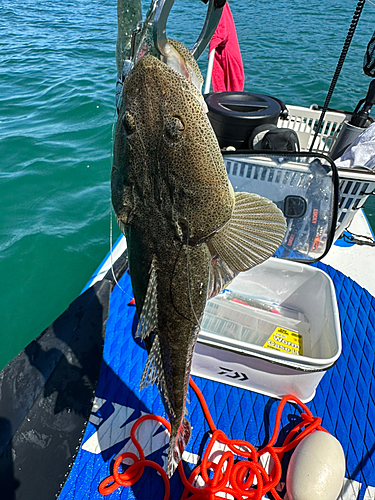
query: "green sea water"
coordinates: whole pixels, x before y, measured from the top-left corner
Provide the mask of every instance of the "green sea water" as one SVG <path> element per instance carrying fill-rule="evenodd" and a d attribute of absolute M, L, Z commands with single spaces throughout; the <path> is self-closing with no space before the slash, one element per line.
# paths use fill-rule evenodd
<path fill-rule="evenodd" d="M 117 25 L 115 0 L 67 0 L 59 3 L 46 0 L 0 0 L 1 35 L 0 66 L 0 280 L 0 369 L 56 318 L 78 294 L 109 249 L 110 203 L 109 179 L 111 166 L 112 130 L 114 122 L 115 48 Z M 309 106 L 313 102 L 323 104 L 356 4 L 354 0 L 312 0 L 308 2 L 293 0 L 231 0 L 230 4 L 236 24 L 246 75 L 245 90 L 275 95 L 287 103 Z M 370 80 L 362 73 L 362 57 L 375 26 L 375 7 L 366 4 L 332 102 L 333 107 L 351 110 L 365 94 Z M 168 26 L 168 34 L 192 46 L 203 23 L 206 7 L 198 0 L 176 0 Z M 375 203 L 370 199 L 366 205 L 366 213 L 375 222 Z M 205 70 L 207 52 L 201 58 L 200 66 Z"/>

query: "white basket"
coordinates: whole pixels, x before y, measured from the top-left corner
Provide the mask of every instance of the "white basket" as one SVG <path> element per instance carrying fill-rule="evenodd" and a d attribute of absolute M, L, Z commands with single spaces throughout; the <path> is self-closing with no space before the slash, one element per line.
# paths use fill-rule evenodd
<path fill-rule="evenodd" d="M 375 186 L 375 174 L 369 171 L 362 171 L 351 169 L 338 169 L 340 181 L 340 194 L 337 221 L 335 235 L 336 240 L 349 225 L 357 211 L 362 208 L 370 194 L 374 194 Z"/>
<path fill-rule="evenodd" d="M 287 105 L 289 115 L 286 120 L 279 118 L 277 126 L 292 129 L 297 132 L 299 138 L 301 150 L 308 151 L 311 145 L 320 116 L 321 110 L 315 110 L 303 107 Z M 329 153 L 342 127 L 343 122 L 346 118 L 346 114 L 337 112 L 327 111 L 322 126 L 322 130 L 318 135 L 313 148 L 314 152 L 319 151 Z"/>
<path fill-rule="evenodd" d="M 339 237 L 352 220 L 357 210 L 363 206 L 369 195 L 373 193 L 375 189 L 375 174 L 369 171 L 354 169 L 346 169 L 338 168 L 340 183 L 340 196 L 336 229 L 335 234 L 335 240 Z M 301 151 L 308 151 L 311 145 L 320 116 L 321 111 L 297 106 L 287 105 L 289 115 L 286 120 L 279 119 L 277 125 L 279 127 L 290 128 L 297 132 L 300 143 Z M 322 132 L 318 134 L 313 151 L 318 151 L 324 153 L 329 154 L 333 147 L 344 122 L 347 117 L 345 113 L 327 111 L 322 124 Z"/>

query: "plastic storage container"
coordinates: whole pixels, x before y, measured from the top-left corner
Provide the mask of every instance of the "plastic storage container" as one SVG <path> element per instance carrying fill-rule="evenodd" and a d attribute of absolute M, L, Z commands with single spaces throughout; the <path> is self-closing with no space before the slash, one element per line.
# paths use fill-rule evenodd
<path fill-rule="evenodd" d="M 331 279 L 319 269 L 302 264 L 272 258 L 264 263 L 237 277 L 224 293 L 208 301 L 193 358 L 192 373 L 207 378 L 280 398 L 287 394 L 293 394 L 305 402 L 313 398 L 317 386 L 326 371 L 336 362 L 341 352 L 341 332 L 334 288 Z"/>
<path fill-rule="evenodd" d="M 277 257 L 307 261 L 318 261 L 328 251 L 335 235 L 336 226 L 335 222 L 334 211 L 338 204 L 338 198 L 335 184 L 338 179 L 334 176 L 331 163 L 328 158 L 314 154 L 286 153 L 282 156 L 277 153 L 270 152 L 265 155 L 249 152 L 242 152 L 228 152 L 223 155 L 228 177 L 235 192 L 252 192 L 272 200 L 283 212 L 286 218 L 287 228 L 283 241 L 276 253 Z"/>

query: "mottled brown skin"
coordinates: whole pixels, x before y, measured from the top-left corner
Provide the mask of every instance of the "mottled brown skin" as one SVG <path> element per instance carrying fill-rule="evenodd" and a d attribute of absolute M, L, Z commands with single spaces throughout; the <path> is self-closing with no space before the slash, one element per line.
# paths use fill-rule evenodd
<path fill-rule="evenodd" d="M 136 65 L 125 82 L 123 98 L 116 129 L 112 178 L 112 202 L 127 239 L 130 271 L 138 315 L 142 313 L 152 260 L 156 259 L 158 327 L 155 332 L 159 337 L 169 400 L 174 412 L 168 411 L 172 426 L 171 441 L 176 434 L 184 415 L 185 402 L 192 355 L 198 331 L 198 322 L 202 315 L 206 301 L 211 257 L 206 241 L 229 220 L 233 211 L 234 199 L 216 137 L 199 102 L 200 94 L 193 85 L 152 56 L 145 56 Z"/>
<path fill-rule="evenodd" d="M 219 229 L 228 221 L 232 213 L 234 201 L 224 164 L 214 132 L 198 100 L 199 93 L 195 87 L 152 56 L 144 56 L 135 67 L 124 84 L 124 97 L 116 130 L 112 184 L 112 198 L 115 211 L 124 224 L 132 225 L 135 219 L 147 216 L 160 217 L 169 222 L 176 240 L 181 240 L 182 228 L 187 228 L 190 242 L 197 242 Z"/>

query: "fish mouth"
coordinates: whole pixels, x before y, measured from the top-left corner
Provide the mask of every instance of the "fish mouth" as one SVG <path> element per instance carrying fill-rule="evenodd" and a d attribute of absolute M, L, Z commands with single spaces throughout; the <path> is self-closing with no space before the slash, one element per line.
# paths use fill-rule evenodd
<path fill-rule="evenodd" d="M 199 93 L 201 93 L 203 83 L 203 79 L 198 66 L 195 60 L 186 47 L 176 40 L 168 39 L 168 41 L 164 47 L 164 53 L 160 60 L 164 63 L 176 73 L 192 83 Z"/>

